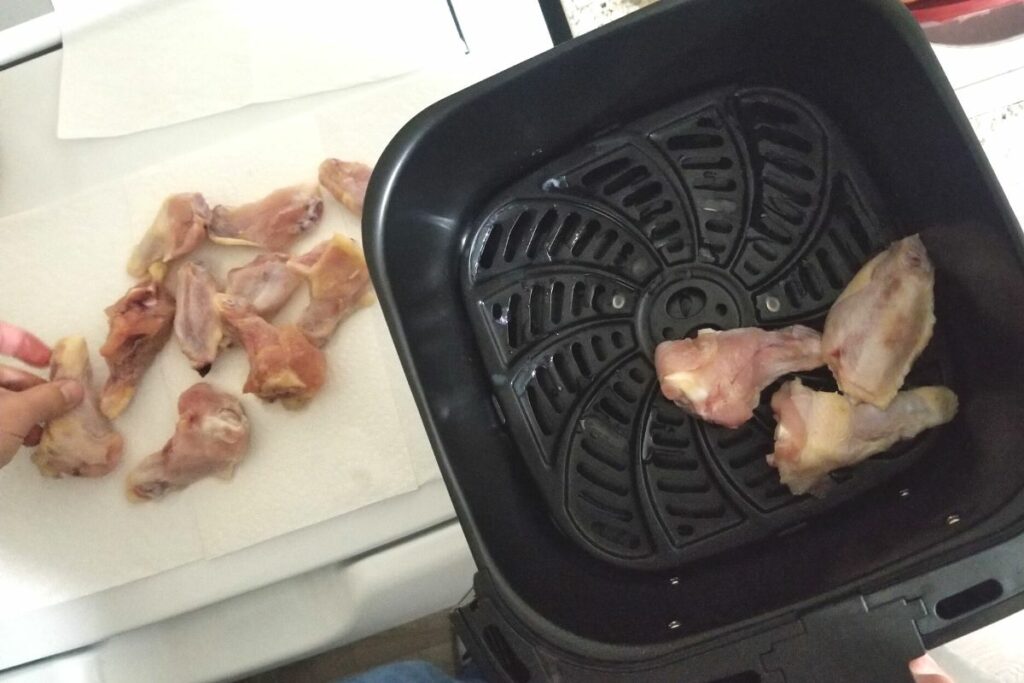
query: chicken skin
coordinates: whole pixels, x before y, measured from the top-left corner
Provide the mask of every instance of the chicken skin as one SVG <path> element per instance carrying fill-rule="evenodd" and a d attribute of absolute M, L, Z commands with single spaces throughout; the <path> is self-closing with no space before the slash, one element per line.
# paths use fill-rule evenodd
<path fill-rule="evenodd" d="M 237 207 L 215 206 L 207 232 L 211 240 L 217 243 L 231 245 L 256 246 L 272 251 L 285 251 L 299 238 L 318 224 L 322 215 L 323 205 L 318 186 L 313 185 L 299 185 L 276 190 L 259 201 Z"/>
<path fill-rule="evenodd" d="M 322 162 L 319 168 L 319 182 L 335 199 L 357 216 L 362 216 L 363 205 L 368 184 L 373 168 L 358 162 L 349 162 L 331 158 Z"/>
<path fill-rule="evenodd" d="M 203 196 L 197 193 L 183 193 L 170 196 L 163 203 L 153 223 L 131 255 L 127 269 L 129 274 L 137 278 L 144 278 L 148 273 L 157 279 L 162 279 L 168 263 L 193 251 L 205 238 L 207 226 L 211 219 L 211 212 Z"/>
<path fill-rule="evenodd" d="M 913 363 L 930 341 L 935 323 L 933 290 L 934 272 L 922 241 L 915 235 L 894 243 L 886 250 L 869 261 L 855 276 L 833 305 L 827 316 L 822 339 L 822 352 L 842 392 L 856 399 L 884 409 L 895 397 Z"/>
<path fill-rule="evenodd" d="M 224 336 L 220 315 L 214 304 L 214 298 L 219 289 L 217 282 L 203 266 L 194 262 L 188 262 L 177 271 L 176 310 L 174 321 L 174 331 L 180 347 L 194 369 L 203 377 L 208 373 L 221 347 Z"/>
<path fill-rule="evenodd" d="M 292 270 L 306 278 L 309 284 L 310 302 L 298 321 L 298 326 L 316 346 L 322 347 L 345 318 L 359 308 L 367 305 L 373 300 L 372 287 L 366 262 L 361 250 L 354 241 L 339 235 L 334 235 L 305 254 L 291 259 L 288 264 Z"/>
<path fill-rule="evenodd" d="M 201 382 L 184 391 L 177 402 L 179 415 L 174 434 L 163 448 L 142 460 L 128 475 L 127 488 L 129 497 L 136 500 L 150 500 L 159 498 L 172 491 L 180 490 L 201 479 L 211 475 L 230 480 L 236 467 L 245 456 L 249 447 L 250 427 L 246 413 L 237 398 Z"/>
<path fill-rule="evenodd" d="M 252 393 L 267 401 L 281 400 L 287 409 L 301 408 L 319 391 L 325 381 L 326 360 L 322 351 L 311 343 L 296 325 L 274 326 L 258 315 L 247 301 L 226 295 L 217 295 L 216 302 L 226 324 L 245 349 L 249 357 L 250 371 L 243 389 L 245 393 Z"/>
<path fill-rule="evenodd" d="M 245 299 L 250 303 L 257 314 L 269 320 L 285 305 L 302 282 L 302 277 L 288 266 L 289 257 L 282 253 L 260 254 L 250 263 L 228 271 L 225 294 Z"/>
<path fill-rule="evenodd" d="M 957 413 L 958 401 L 956 395 L 947 388 L 938 386 L 924 387 L 899 392 L 884 410 L 841 394 L 815 391 L 803 386 L 799 379 L 788 382 L 774 394 L 771 404 L 777 420 L 774 452 L 768 456 L 768 463 L 778 469 L 781 481 L 795 494 L 812 493 L 821 496 L 828 488 L 828 473 L 839 468 L 853 465 L 886 450 L 898 441 L 912 438 L 927 429 L 949 422 Z"/>
<path fill-rule="evenodd" d="M 175 311 L 174 299 L 162 284 L 154 280 L 146 280 L 134 286 L 116 303 L 106 309 L 110 329 L 106 341 L 99 351 L 106 361 L 110 372 L 102 392 L 100 405 L 103 414 L 112 419 L 120 415 L 130 402 L 142 377 L 171 335 Z"/>
<path fill-rule="evenodd" d="M 68 337 L 59 341 L 54 347 L 51 359 L 50 376 L 52 380 L 75 379 L 84 387 L 84 397 L 80 404 L 67 413 L 47 423 L 37 449 L 31 457 L 43 475 L 53 477 L 71 476 L 86 477 L 101 477 L 115 469 L 120 461 L 123 449 L 123 440 L 99 409 L 86 342 L 82 337 Z"/>
<path fill-rule="evenodd" d="M 819 334 L 810 328 L 796 325 L 776 331 L 768 331 L 756 328 L 741 328 L 721 332 L 708 329 L 700 330 L 695 338 L 662 342 L 655 350 L 655 365 L 663 395 L 688 412 L 708 421 L 731 428 L 737 428 L 751 418 L 762 390 L 785 373 L 810 370 L 822 365 Z"/>

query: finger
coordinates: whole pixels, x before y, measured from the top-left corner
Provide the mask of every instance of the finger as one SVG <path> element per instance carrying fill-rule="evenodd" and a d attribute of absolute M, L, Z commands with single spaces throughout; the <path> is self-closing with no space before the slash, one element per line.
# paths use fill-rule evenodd
<path fill-rule="evenodd" d="M 909 667 L 915 683 L 954 683 L 952 678 L 945 673 L 938 664 L 931 656 L 926 654 L 910 662 Z"/>
<path fill-rule="evenodd" d="M 8 366 L 0 365 L 0 387 L 12 391 L 20 391 L 44 383 L 44 379 L 26 371 L 14 368 Z"/>
<path fill-rule="evenodd" d="M 25 437 L 35 425 L 45 422 L 68 411 L 82 400 L 84 394 L 82 386 L 74 380 L 61 380 L 32 387 L 18 393 L 6 393 L 0 397 L 0 432 Z"/>
<path fill-rule="evenodd" d="M 42 437 L 43 429 L 40 425 L 35 425 L 28 433 L 23 441 L 23 445 L 33 447 L 38 445 Z"/>
<path fill-rule="evenodd" d="M 13 457 L 18 451 L 22 445 L 22 439 L 14 435 L 0 431 L 0 468 L 8 464 Z"/>
<path fill-rule="evenodd" d="M 15 326 L 0 321 L 0 355 L 12 356 L 31 365 L 42 367 L 49 363 L 51 353 L 49 347 L 33 335 Z"/>

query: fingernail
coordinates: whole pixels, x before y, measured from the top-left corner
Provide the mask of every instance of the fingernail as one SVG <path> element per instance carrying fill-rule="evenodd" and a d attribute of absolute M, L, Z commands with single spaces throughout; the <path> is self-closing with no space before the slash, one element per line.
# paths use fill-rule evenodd
<path fill-rule="evenodd" d="M 74 404 L 80 401 L 83 397 L 83 389 L 79 382 L 72 380 L 64 380 L 59 383 L 59 389 L 66 401 L 70 404 Z"/>

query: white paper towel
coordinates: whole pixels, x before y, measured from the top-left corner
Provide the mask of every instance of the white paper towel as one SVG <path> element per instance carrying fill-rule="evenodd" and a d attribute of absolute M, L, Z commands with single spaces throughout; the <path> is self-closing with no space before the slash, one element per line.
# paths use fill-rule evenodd
<path fill-rule="evenodd" d="M 64 138 L 115 136 L 164 126 L 260 102 L 273 101 L 365 83 L 401 74 L 463 51 L 446 0 L 294 0 L 267 2 L 248 0 L 52 0 L 62 31 L 63 47 L 58 136 Z"/>
<path fill-rule="evenodd" d="M 293 412 L 243 396 L 253 429 L 251 451 L 231 482 L 204 480 L 157 503 L 129 504 L 123 493 L 125 471 L 134 463 L 163 445 L 174 429 L 177 396 L 198 379 L 172 339 L 149 370 L 133 403 L 117 423 L 126 440 L 125 464 L 113 474 L 100 480 L 51 480 L 41 477 L 24 452 L 0 472 L 0 621 L 37 608 L 75 598 L 198 560 L 223 554 L 415 488 L 438 474 L 407 386 L 396 381 L 401 371 L 378 305 L 350 317 L 326 348 L 330 376 L 324 390 L 305 410 Z M 96 352 L 107 334 L 103 307 L 120 297 L 131 282 L 124 270 L 127 254 L 145 230 L 166 193 L 201 190 L 211 203 L 238 203 L 258 198 L 276 187 L 315 179 L 318 162 L 329 154 L 373 161 L 405 118 L 387 113 L 385 102 L 352 100 L 339 108 L 260 128 L 224 143 L 167 162 L 52 205 L 0 219 L 0 236 L 4 249 L 4 277 L 0 284 L 0 317 L 17 322 L 51 342 L 70 333 L 87 337 L 99 382 L 107 370 Z M 327 196 L 323 224 L 294 248 L 300 252 L 335 231 L 359 238 L 358 221 Z M 248 370 L 244 352 L 231 350 L 217 360 L 207 382 L 239 392 Z M 197 253 L 218 275 L 252 258 L 256 250 L 206 245 Z M 281 313 L 284 320 L 294 317 L 306 301 L 304 292 Z M 352 126 L 376 117 L 376 125 Z"/>

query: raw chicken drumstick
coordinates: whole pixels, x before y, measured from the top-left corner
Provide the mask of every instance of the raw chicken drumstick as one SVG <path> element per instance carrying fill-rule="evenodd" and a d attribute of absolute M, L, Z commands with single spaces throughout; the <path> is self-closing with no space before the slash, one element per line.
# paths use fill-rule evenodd
<path fill-rule="evenodd" d="M 699 330 L 696 338 L 662 342 L 655 350 L 655 364 L 663 395 L 687 411 L 705 420 L 731 428 L 737 428 L 752 417 L 762 390 L 783 374 L 814 369 L 822 365 L 819 334 L 810 328 L 795 325 L 775 331 L 768 331 L 757 328 L 741 328 L 721 332 L 708 329 Z"/>
<path fill-rule="evenodd" d="M 140 279 L 149 273 L 157 279 L 162 279 L 166 264 L 193 251 L 205 237 L 207 225 L 211 219 L 211 212 L 203 196 L 197 193 L 183 193 L 170 196 L 163 203 L 154 221 L 142 240 L 133 250 L 127 268 L 130 275 Z"/>
<path fill-rule="evenodd" d="M 219 351 L 224 337 L 220 315 L 214 304 L 214 297 L 218 292 L 219 288 L 212 275 L 202 266 L 194 262 L 188 262 L 177 271 L 176 304 L 177 308 L 174 319 L 174 333 L 183 352 L 190 361 L 191 366 L 203 377 L 208 373 Z"/>
<path fill-rule="evenodd" d="M 373 168 L 358 162 L 347 162 L 332 158 L 322 162 L 319 168 L 319 182 L 333 197 L 351 211 L 358 216 L 362 215 L 363 205 L 368 184 Z"/>
<path fill-rule="evenodd" d="M 299 185 L 277 190 L 261 200 L 237 207 L 215 206 L 207 232 L 211 240 L 217 243 L 231 245 L 257 246 L 273 251 L 285 251 L 300 237 L 318 224 L 322 215 L 323 205 L 318 185 Z"/>
<path fill-rule="evenodd" d="M 842 392 L 858 400 L 885 408 L 896 395 L 912 365 L 931 338 L 935 321 L 933 310 L 934 272 L 921 239 L 915 235 L 894 243 L 886 250 L 869 261 L 855 276 L 833 305 L 826 320 L 822 341 L 823 354 Z"/>
<path fill-rule="evenodd" d="M 849 397 L 836 393 L 814 391 L 802 385 L 799 380 L 792 380 L 781 387 L 770 401 L 778 423 L 775 434 L 775 451 L 767 457 L 769 464 L 778 468 L 781 481 L 795 494 L 812 493 L 820 496 L 828 487 L 827 473 L 839 468 L 853 465 L 886 450 L 898 441 L 912 438 L 926 429 L 949 422 L 956 414 L 958 402 L 955 393 L 943 386 L 923 387 L 897 393 L 885 410 L 869 404 L 856 402 Z"/>
<path fill-rule="evenodd" d="M 128 476 L 127 487 L 129 497 L 137 500 L 156 499 L 171 491 L 181 490 L 208 475 L 230 480 L 236 467 L 248 450 L 250 430 L 246 413 L 236 397 L 215 389 L 207 383 L 198 383 L 181 394 L 178 403 L 179 416 L 173 436 L 162 449 L 148 456 L 132 469 Z"/>
<path fill-rule="evenodd" d="M 287 302 L 301 283 L 302 277 L 288 266 L 289 257 L 283 253 L 260 254 L 250 263 L 228 271 L 225 294 L 245 299 L 250 303 L 257 314 L 268 319 L 278 312 Z"/>
<path fill-rule="evenodd" d="M 316 346 L 322 347 L 345 318 L 359 308 L 368 305 L 373 299 L 371 283 L 365 259 L 359 246 L 352 240 L 339 235 L 335 235 L 303 255 L 290 259 L 289 266 L 293 271 L 305 277 L 309 282 L 310 302 L 298 321 L 298 326 Z"/>
<path fill-rule="evenodd" d="M 216 304 L 229 328 L 244 347 L 249 357 L 250 371 L 243 390 L 268 401 L 280 399 L 286 408 L 294 409 L 304 405 L 322 388 L 326 373 L 326 360 L 322 351 L 312 345 L 295 324 L 276 327 L 258 316 L 246 300 L 221 294 L 216 296 Z"/>
<path fill-rule="evenodd" d="M 82 337 L 68 337 L 59 341 L 54 347 L 51 359 L 50 379 L 76 379 L 83 385 L 84 397 L 81 403 L 69 412 L 47 423 L 37 449 L 31 457 L 43 475 L 54 477 L 69 476 L 100 477 L 115 469 L 120 461 L 123 449 L 123 440 L 99 410 L 86 343 Z"/>
<path fill-rule="evenodd" d="M 130 402 L 142 377 L 170 336 L 172 329 L 175 311 L 174 299 L 162 284 L 153 280 L 147 280 L 134 286 L 117 302 L 106 309 L 110 328 L 107 339 L 99 351 L 108 364 L 110 373 L 101 395 L 101 410 L 110 420 L 120 415 Z"/>

